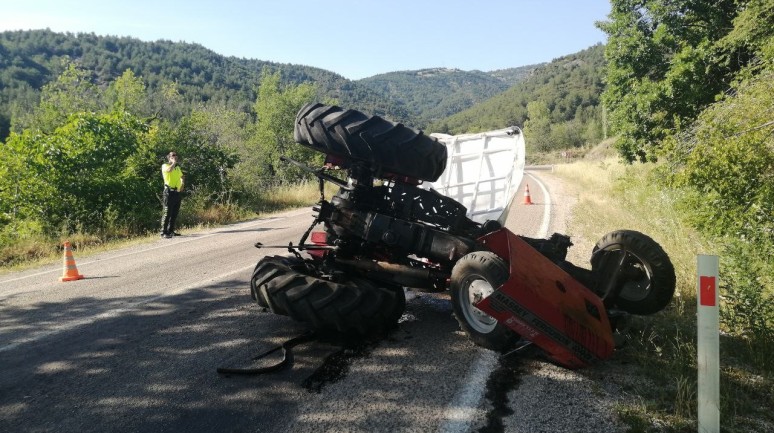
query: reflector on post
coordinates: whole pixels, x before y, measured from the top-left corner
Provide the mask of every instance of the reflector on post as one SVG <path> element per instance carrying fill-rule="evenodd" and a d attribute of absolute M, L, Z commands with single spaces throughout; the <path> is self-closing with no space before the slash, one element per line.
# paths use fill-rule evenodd
<path fill-rule="evenodd" d="M 697 259 L 698 276 L 697 281 L 697 315 L 698 389 L 698 429 L 700 433 L 712 433 L 719 432 L 720 421 L 719 406 L 719 323 L 718 300 L 718 280 L 719 260 L 718 256 L 704 255 L 699 255 Z"/>

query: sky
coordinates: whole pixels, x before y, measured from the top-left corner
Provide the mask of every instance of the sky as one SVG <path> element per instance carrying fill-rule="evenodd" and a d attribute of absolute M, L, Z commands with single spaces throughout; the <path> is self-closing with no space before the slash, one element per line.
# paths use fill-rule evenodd
<path fill-rule="evenodd" d="M 606 41 L 606 36 L 594 23 L 607 19 L 610 9 L 609 0 L 272 0 L 192 0 L 180 1 L 150 0 L 0 0 L 0 31 L 42 29 L 63 32 L 133 37 L 145 41 L 166 40 L 199 44 L 219 54 L 244 58 L 312 66 L 328 70 L 354 80 L 389 72 L 439 67 L 490 71 L 547 62 Z"/>

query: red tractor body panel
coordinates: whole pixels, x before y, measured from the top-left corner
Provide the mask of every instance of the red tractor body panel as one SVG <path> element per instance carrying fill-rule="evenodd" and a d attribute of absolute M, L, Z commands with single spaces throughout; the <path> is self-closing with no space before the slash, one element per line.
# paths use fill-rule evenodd
<path fill-rule="evenodd" d="M 486 235 L 479 239 L 489 249 L 509 264 L 510 278 L 491 295 L 479 302 L 476 307 L 493 317 L 545 351 L 550 358 L 561 365 L 570 368 L 579 368 L 610 357 L 614 349 L 612 330 L 603 303 L 599 297 L 522 239 L 504 228 Z"/>

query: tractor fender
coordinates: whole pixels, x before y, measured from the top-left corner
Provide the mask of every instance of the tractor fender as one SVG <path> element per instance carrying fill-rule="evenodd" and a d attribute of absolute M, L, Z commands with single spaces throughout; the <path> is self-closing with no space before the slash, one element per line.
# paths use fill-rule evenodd
<path fill-rule="evenodd" d="M 489 296 L 478 302 L 475 306 L 545 351 L 550 358 L 561 365 L 570 368 L 580 368 L 610 357 L 615 347 L 612 328 L 604 305 L 597 295 L 508 229 L 503 228 L 482 236 L 479 240 L 485 247 L 500 257 L 509 265 L 510 277 Z"/>

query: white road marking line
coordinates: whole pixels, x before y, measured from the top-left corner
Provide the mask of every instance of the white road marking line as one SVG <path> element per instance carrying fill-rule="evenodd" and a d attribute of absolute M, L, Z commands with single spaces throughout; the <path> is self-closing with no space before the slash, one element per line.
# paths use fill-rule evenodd
<path fill-rule="evenodd" d="M 486 390 L 486 383 L 488 378 L 497 365 L 497 355 L 492 351 L 480 349 L 480 353 L 472 364 L 465 378 L 465 386 L 458 393 L 446 409 L 444 417 L 445 421 L 438 429 L 439 433 L 462 433 L 470 430 L 471 424 L 476 415 L 481 400 Z"/>
<path fill-rule="evenodd" d="M 443 424 L 437 429 L 441 433 L 459 433 L 468 432 L 474 417 L 484 395 L 487 380 L 498 364 L 497 356 L 493 351 L 481 350 L 480 354 L 473 363 L 465 379 L 463 388 L 459 390 L 450 404 L 445 411 Z M 541 225 L 536 237 L 543 238 L 547 237 L 550 225 L 551 215 L 551 200 L 546 187 L 538 178 L 528 173 L 525 173 L 537 182 L 542 191 L 545 205 Z"/>
<path fill-rule="evenodd" d="M 224 279 L 238 273 L 254 268 L 255 264 L 228 272 L 212 278 L 205 282 L 199 282 L 165 293 L 130 304 L 124 307 L 113 309 L 100 314 L 60 325 L 53 329 L 41 331 L 19 341 L 0 347 L 0 353 L 14 349 L 22 345 L 34 342 L 44 338 L 68 331 L 106 319 L 114 318 L 126 313 L 137 310 L 143 305 L 169 297 L 175 296 L 196 288 L 210 284 L 213 282 Z"/>
<path fill-rule="evenodd" d="M 545 205 L 545 210 L 543 214 L 543 219 L 539 230 L 536 237 L 541 238 L 547 238 L 550 226 L 551 212 L 551 208 L 552 204 L 550 196 L 547 189 L 543 183 L 536 177 L 529 173 L 525 173 L 529 176 L 539 185 L 542 191 Z"/>

